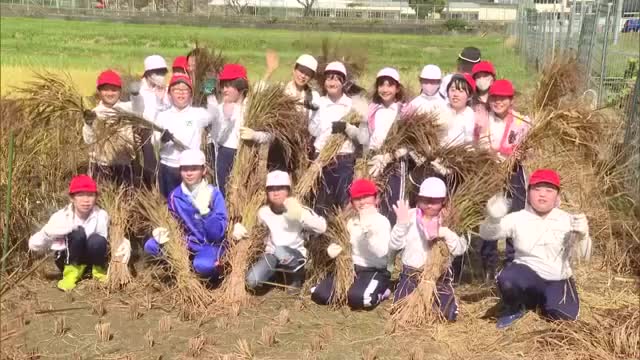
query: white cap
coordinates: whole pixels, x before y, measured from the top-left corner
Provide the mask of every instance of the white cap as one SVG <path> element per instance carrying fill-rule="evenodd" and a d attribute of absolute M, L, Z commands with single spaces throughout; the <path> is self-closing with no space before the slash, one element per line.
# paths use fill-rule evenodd
<path fill-rule="evenodd" d="M 205 154 L 201 150 L 197 149 L 187 149 L 182 151 L 179 158 L 179 165 L 184 166 L 205 165 Z"/>
<path fill-rule="evenodd" d="M 304 55 L 299 56 L 297 60 L 296 59 L 296 64 L 306 67 L 316 72 L 317 70 L 318 63 L 316 59 L 312 56 L 307 54 L 302 54 Z"/>
<path fill-rule="evenodd" d="M 347 77 L 347 72 L 346 68 L 343 63 L 336 61 L 337 62 L 332 62 L 326 65 L 325 72 L 325 73 L 331 71 L 340 73 Z"/>
<path fill-rule="evenodd" d="M 439 178 L 435 177 L 430 177 L 425 179 L 420 186 L 419 192 L 418 196 L 422 197 L 435 198 L 445 198 L 447 193 L 446 185 L 445 185 L 444 181 Z"/>
<path fill-rule="evenodd" d="M 147 57 L 146 57 L 144 61 L 144 70 L 146 71 L 158 69 L 166 69 L 167 65 L 164 59 L 164 58 L 159 55 L 152 55 Z"/>
<path fill-rule="evenodd" d="M 422 79 L 437 80 L 441 80 L 442 78 L 442 74 L 441 70 L 437 65 L 429 64 L 424 67 L 421 72 L 420 77 Z"/>
<path fill-rule="evenodd" d="M 397 70 L 393 68 L 387 67 L 379 71 L 376 78 L 387 77 L 389 77 L 400 83 L 400 76 Z"/>
<path fill-rule="evenodd" d="M 266 182 L 266 187 L 281 186 L 291 186 L 290 178 L 287 172 L 277 170 L 277 171 L 268 172 Z"/>

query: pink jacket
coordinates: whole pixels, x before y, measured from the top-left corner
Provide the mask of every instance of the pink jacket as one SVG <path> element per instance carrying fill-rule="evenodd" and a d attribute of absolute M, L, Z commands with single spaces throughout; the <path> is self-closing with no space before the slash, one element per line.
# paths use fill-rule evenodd
<path fill-rule="evenodd" d="M 501 137 L 499 148 L 495 149 L 498 153 L 506 157 L 511 155 L 516 147 L 524 138 L 533 123 L 530 118 L 519 113 L 511 109 L 509 113 L 505 119 L 506 123 L 505 129 Z M 475 140 L 477 142 L 483 137 L 487 137 L 489 130 L 489 117 L 493 113 L 489 113 L 486 127 L 479 129 L 475 132 L 478 136 Z"/>

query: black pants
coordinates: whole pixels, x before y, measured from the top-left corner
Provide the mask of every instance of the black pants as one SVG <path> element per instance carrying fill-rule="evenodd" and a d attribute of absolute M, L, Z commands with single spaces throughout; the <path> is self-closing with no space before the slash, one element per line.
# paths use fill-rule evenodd
<path fill-rule="evenodd" d="M 356 264 L 355 269 L 355 277 L 354 282 L 348 291 L 347 298 L 348 304 L 352 309 L 357 310 L 365 309 L 369 310 L 375 308 L 380 302 L 384 300 L 384 294 L 389 290 L 390 284 L 390 273 L 385 269 L 380 269 L 357 266 Z M 317 286 L 312 289 L 311 299 L 318 304 L 323 305 L 329 305 L 332 301 L 334 290 L 334 276 L 330 275 L 319 283 Z"/>
<path fill-rule="evenodd" d="M 354 177 L 355 157 L 353 154 L 337 155 L 334 162 L 322 169 L 322 180 L 317 195 L 315 207 L 316 213 L 321 216 L 325 216 L 335 208 L 340 208 L 346 205 L 349 201 L 349 189 Z"/>
<path fill-rule="evenodd" d="M 228 148 L 221 146 L 217 148 L 216 171 L 216 177 L 219 190 L 222 192 L 223 196 L 226 196 L 226 185 L 229 178 L 231 174 L 236 153 L 237 149 Z"/>
<path fill-rule="evenodd" d="M 56 253 L 56 257 L 55 262 L 57 267 L 62 270 L 65 265 L 93 265 L 106 267 L 108 246 L 107 239 L 100 235 L 93 233 L 87 237 L 84 228 L 80 227 L 71 232 L 66 238 L 67 249 Z"/>
<path fill-rule="evenodd" d="M 171 167 L 164 164 L 160 163 L 159 172 L 159 186 L 161 194 L 167 199 L 172 191 L 177 187 L 180 186 L 181 180 L 180 172 L 179 167 Z"/>
<path fill-rule="evenodd" d="M 134 174 L 132 164 L 120 165 L 101 165 L 96 163 L 92 163 L 91 166 L 93 177 L 97 181 L 103 181 L 112 182 L 120 186 L 133 186 L 134 182 Z"/>
<path fill-rule="evenodd" d="M 150 187 L 155 185 L 156 176 L 156 172 L 158 169 L 158 163 L 154 147 L 150 139 L 152 135 L 152 131 L 146 130 L 141 133 L 143 143 L 141 151 L 142 161 L 142 174 L 143 182 L 146 186 Z"/>

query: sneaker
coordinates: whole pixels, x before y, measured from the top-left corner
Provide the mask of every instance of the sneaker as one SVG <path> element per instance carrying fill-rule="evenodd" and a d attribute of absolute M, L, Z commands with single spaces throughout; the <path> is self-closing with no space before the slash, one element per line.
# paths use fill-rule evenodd
<path fill-rule="evenodd" d="M 66 291 L 70 291 L 75 288 L 77 283 L 81 278 L 85 270 L 86 265 L 73 265 L 69 264 L 64 266 L 63 273 L 63 278 L 57 283 L 57 287 L 61 290 Z"/>
<path fill-rule="evenodd" d="M 503 315 L 497 318 L 496 328 L 500 329 L 504 329 L 512 325 L 518 320 L 522 318 L 525 314 L 525 310 L 523 309 L 519 309 L 521 310 L 518 310 L 514 313 L 510 313 L 507 315 Z"/>

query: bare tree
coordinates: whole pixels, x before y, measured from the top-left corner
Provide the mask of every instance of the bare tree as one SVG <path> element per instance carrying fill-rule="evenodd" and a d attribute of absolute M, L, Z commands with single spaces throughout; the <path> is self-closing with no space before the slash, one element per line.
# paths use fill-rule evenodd
<path fill-rule="evenodd" d="M 244 13 L 246 8 L 248 7 L 248 1 L 246 0 L 225 0 L 225 3 L 227 7 L 231 8 L 231 9 L 236 15 L 240 15 Z"/>
<path fill-rule="evenodd" d="M 303 16 L 306 17 L 310 16 L 311 14 L 312 9 L 316 1 L 317 0 L 296 0 L 302 7 L 303 5 Z"/>

